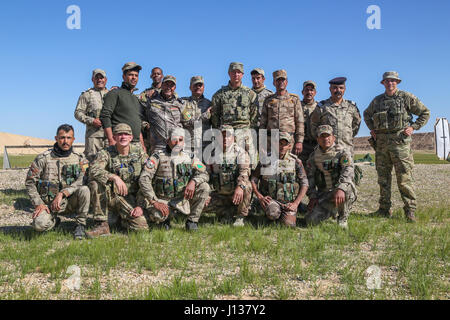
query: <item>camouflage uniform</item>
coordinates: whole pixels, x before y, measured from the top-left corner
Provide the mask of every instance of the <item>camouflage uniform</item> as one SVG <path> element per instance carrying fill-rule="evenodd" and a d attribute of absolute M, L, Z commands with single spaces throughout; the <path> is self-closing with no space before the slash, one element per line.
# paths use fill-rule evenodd
<path fill-rule="evenodd" d="M 265 210 L 266 216 L 271 220 L 276 220 L 280 219 L 285 224 L 289 226 L 295 226 L 296 216 L 297 212 L 291 211 L 287 209 L 286 205 L 294 201 L 298 195 L 299 191 L 302 186 L 308 186 L 308 180 L 302 162 L 295 155 L 288 152 L 282 159 L 277 160 L 273 163 L 268 165 L 262 165 L 260 162 L 252 174 L 251 180 L 256 184 L 260 181 L 258 189 L 263 196 L 270 196 L 273 200 L 269 206 Z"/>
<path fill-rule="evenodd" d="M 357 193 L 354 181 L 354 170 L 352 156 L 349 150 L 340 145 L 335 144 L 325 151 L 319 145 L 311 155 L 307 162 L 307 172 L 309 184 L 309 188 L 307 194 L 310 199 L 318 199 L 318 203 L 305 217 L 307 224 L 316 224 L 327 219 L 331 216 L 338 218 L 338 224 L 346 224 L 353 203 L 356 199 Z M 338 188 L 345 192 L 345 202 L 336 208 L 333 199 L 334 193 Z"/>
<path fill-rule="evenodd" d="M 418 130 L 426 124 L 430 116 L 430 111 L 417 97 L 410 93 L 398 89 L 393 96 L 382 94 L 374 98 L 367 109 L 364 112 L 364 119 L 369 129 L 374 131 L 376 135 L 376 168 L 378 175 L 378 183 L 380 188 L 379 209 L 384 212 L 389 212 L 391 205 L 391 191 L 392 167 L 394 167 L 397 179 L 398 188 L 404 203 L 404 207 L 405 213 L 410 212 L 414 213 L 416 206 L 416 197 L 413 187 L 412 169 L 414 164 L 413 157 L 411 150 L 411 137 L 403 133 L 405 128 L 411 126 L 414 130 Z M 418 116 L 417 120 L 413 122 L 413 114 Z"/>
<path fill-rule="evenodd" d="M 57 212 L 48 213 L 44 210 L 33 221 L 33 226 L 36 231 L 47 231 L 53 228 L 55 224 L 57 214 L 64 214 L 78 211 L 75 219 L 78 224 L 85 226 L 89 205 L 90 194 L 88 187 L 82 185 L 85 172 L 88 166 L 88 161 L 84 158 L 83 154 L 72 151 L 68 157 L 58 157 L 53 149 L 49 149 L 43 153 L 38 155 L 30 167 L 25 181 L 25 185 L 33 206 L 37 206 L 43 204 L 47 205 L 51 212 L 51 203 L 59 192 L 63 192 L 65 194 L 60 205 L 61 209 Z"/>
<path fill-rule="evenodd" d="M 223 164 L 213 164 L 207 167 L 210 175 L 210 183 L 214 192 L 211 195 L 211 200 L 208 209 L 221 216 L 229 216 L 231 206 L 234 218 L 248 216 L 252 192 L 252 187 L 249 179 L 250 173 L 250 160 L 247 152 L 241 148 L 234 142 L 226 152 L 224 149 Z M 242 202 L 236 207 L 232 202 L 234 193 L 237 186 L 241 187 L 244 193 Z"/>
<path fill-rule="evenodd" d="M 317 103 L 318 102 L 314 101 L 308 104 L 302 101 L 301 103 L 302 105 L 304 120 L 304 132 L 303 149 L 299 157 L 305 165 L 310 155 L 314 150 L 317 145 L 317 141 L 315 137 L 311 134 L 311 115 L 317 107 Z"/>
<path fill-rule="evenodd" d="M 153 154 L 147 163 L 139 180 L 140 187 L 146 202 L 146 206 L 149 210 L 151 220 L 158 223 L 164 222 L 172 216 L 175 210 L 183 214 L 188 216 L 188 221 L 197 223 L 200 217 L 205 203 L 209 196 L 210 188 L 208 184 L 209 177 L 206 171 L 206 167 L 196 158 L 191 158 L 188 154 L 183 151 L 175 154 L 167 145 L 165 150 Z M 153 201 L 163 202 L 169 206 L 170 214 L 166 217 L 158 210 L 149 204 Z M 193 198 L 189 200 L 184 199 L 184 194 L 186 186 L 191 180 L 195 181 L 196 186 Z"/>
<path fill-rule="evenodd" d="M 231 125 L 235 130 L 237 144 L 248 152 L 251 160 L 252 169 L 256 163 L 257 159 L 256 141 L 254 142 L 250 129 L 257 129 L 258 119 L 258 114 L 257 97 L 256 93 L 249 88 L 243 85 L 235 89 L 228 85 L 223 87 L 214 94 L 212 98 L 211 121 L 213 128 L 219 128 L 223 125 Z"/>
<path fill-rule="evenodd" d="M 145 210 L 144 200 L 139 189 L 139 184 L 138 180 L 148 158 L 141 147 L 130 144 L 129 155 L 120 155 L 117 150 L 116 146 L 111 146 L 99 152 L 91 165 L 89 174 L 90 178 L 89 187 L 91 191 L 91 201 L 95 209 L 94 216 L 94 220 L 99 221 L 108 221 L 108 214 L 110 210 L 113 215 L 109 217 L 114 222 L 119 215 L 123 227 L 131 230 L 148 229 L 148 225 L 145 216 L 133 217 L 130 214 L 133 209 L 138 206 Z M 114 182 L 108 179 L 114 175 L 119 176 L 127 186 L 128 192 L 127 196 L 121 196 L 116 193 Z"/>
<path fill-rule="evenodd" d="M 274 92 L 268 89 L 264 86 L 262 88 L 256 89 L 252 88 L 252 89 L 257 95 L 257 104 L 259 116 L 261 116 L 263 107 L 264 101 L 267 97 L 274 94 Z"/>
<path fill-rule="evenodd" d="M 281 132 L 285 132 L 294 137 L 295 143 L 303 143 L 304 137 L 304 118 L 301 103 L 299 98 L 297 95 L 286 92 L 286 95 L 280 95 L 274 94 L 266 98 L 263 107 L 260 122 L 260 129 L 267 129 L 267 130 L 277 129 Z M 270 151 L 270 136 L 268 136 L 267 146 Z M 269 130 L 267 135 L 271 134 Z"/>
<path fill-rule="evenodd" d="M 160 151 L 165 150 L 169 136 L 169 130 L 174 127 L 182 127 L 181 120 L 181 112 L 185 106 L 185 102 L 180 99 L 173 97 L 168 100 L 163 97 L 162 94 L 158 94 L 148 101 L 146 112 L 146 118 L 150 125 L 150 129 L 148 138 L 149 150 L 147 150 L 149 155 Z"/>
<path fill-rule="evenodd" d="M 74 114 L 75 118 L 86 125 L 85 142 L 85 149 L 84 153 L 87 159 L 91 162 L 94 158 L 96 153 L 102 149 L 107 145 L 107 140 L 104 131 L 102 127 L 98 128 L 92 125 L 95 118 L 99 119 L 101 110 L 103 105 L 103 98 L 108 91 L 106 88 L 102 90 L 98 90 L 94 88 L 90 88 L 82 93 L 79 98 Z"/>
<path fill-rule="evenodd" d="M 202 95 L 198 100 L 192 96 L 190 97 L 186 97 L 180 98 L 185 102 L 184 107 L 181 113 L 181 120 L 183 127 L 189 131 L 190 135 L 190 139 L 185 140 L 186 146 L 190 146 L 190 148 L 186 148 L 186 151 L 190 150 L 193 151 L 197 147 L 201 151 L 206 146 L 202 142 L 203 133 L 207 130 L 211 128 L 210 118 L 211 116 L 210 112 L 206 112 L 211 105 L 211 101 L 207 99 Z M 201 121 L 201 126 L 195 130 L 195 122 Z M 196 154 L 197 158 L 200 156 Z"/>
<path fill-rule="evenodd" d="M 143 109 L 143 113 L 147 115 L 147 109 L 148 95 L 151 96 L 158 94 L 161 92 L 161 88 L 159 88 L 155 87 L 153 83 L 151 87 L 146 89 L 140 93 L 137 97 Z M 142 128 L 141 128 L 144 141 L 144 144 L 147 150 L 150 150 L 151 145 L 150 147 L 148 136 L 149 138 L 149 124 L 146 118 L 142 122 Z"/>
<path fill-rule="evenodd" d="M 334 103 L 331 98 L 318 103 L 317 107 L 310 116 L 311 129 L 311 133 L 315 140 L 317 137 L 317 128 L 321 125 L 330 125 L 333 129 L 333 133 L 336 138 L 336 144 L 342 145 L 343 147 L 348 148 L 353 155 L 353 138 L 358 132 L 360 127 L 361 119 L 360 113 L 355 102 L 343 99 L 341 104 Z"/>

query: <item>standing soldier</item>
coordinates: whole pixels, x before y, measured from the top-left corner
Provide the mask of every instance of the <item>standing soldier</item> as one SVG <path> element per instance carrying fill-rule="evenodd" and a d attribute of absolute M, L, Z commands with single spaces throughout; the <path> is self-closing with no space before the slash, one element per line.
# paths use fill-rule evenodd
<path fill-rule="evenodd" d="M 273 72 L 273 83 L 276 88 L 276 93 L 268 97 L 264 102 L 261 116 L 260 129 L 269 129 L 267 130 L 277 129 L 281 132 L 285 132 L 291 135 L 294 139 L 294 153 L 297 154 L 301 153 L 303 148 L 304 132 L 304 118 L 301 103 L 299 98 L 297 95 L 289 93 L 286 88 L 288 83 L 287 74 L 285 70 L 278 70 Z M 267 147 L 270 151 L 270 139 L 269 138 Z M 270 131 L 267 132 L 270 138 Z"/>
<path fill-rule="evenodd" d="M 416 197 L 413 187 L 412 169 L 414 164 L 411 148 L 411 136 L 414 130 L 418 130 L 426 124 L 430 116 L 430 111 L 417 97 L 408 92 L 398 90 L 397 86 L 401 81 L 397 72 L 393 71 L 384 72 L 382 82 L 386 92 L 374 98 L 364 113 L 364 120 L 371 131 L 372 143 L 375 147 L 376 167 L 378 178 L 378 183 L 380 188 L 379 209 L 377 213 L 388 217 L 392 216 L 391 207 L 391 193 L 392 167 L 394 167 L 397 179 L 398 188 L 404 203 L 404 211 L 407 219 L 412 222 L 416 221 L 414 213 L 416 209 Z M 413 123 L 413 115 L 418 115 L 417 119 Z"/>
<path fill-rule="evenodd" d="M 302 162 L 294 155 L 290 153 L 293 142 L 293 138 L 288 132 L 281 132 L 279 143 L 279 160 L 268 165 L 262 165 L 260 162 L 252 174 L 251 181 L 253 191 L 258 199 L 261 206 L 270 220 L 280 220 L 285 226 L 295 227 L 297 210 L 308 188 L 308 180 Z M 258 181 L 260 181 L 259 190 L 258 189 Z"/>
<path fill-rule="evenodd" d="M 107 79 L 105 71 L 99 69 L 95 69 L 92 74 L 92 80 L 94 87 L 87 90 L 80 95 L 74 114 L 75 118 L 86 125 L 85 144 L 85 149 L 84 153 L 89 162 L 93 160 L 97 152 L 104 148 L 107 143 L 100 119 L 100 114 L 103 104 L 103 98 L 108 91 L 106 88 Z"/>
<path fill-rule="evenodd" d="M 351 207 L 356 198 L 357 193 L 354 181 L 354 172 L 352 156 L 349 150 L 341 145 L 336 145 L 332 127 L 328 125 L 320 125 L 317 131 L 318 136 L 317 140 L 319 145 L 311 155 L 307 163 L 307 172 L 309 184 L 308 195 L 310 201 L 308 205 L 308 212 L 305 218 L 307 224 L 317 224 L 322 221 L 327 219 L 331 216 L 336 217 L 339 226 L 347 229 L 347 222 Z"/>
<path fill-rule="evenodd" d="M 329 81 L 331 97 L 318 103 L 318 107 L 311 115 L 311 128 L 312 134 L 316 140 L 317 138 L 317 128 L 321 125 L 330 125 L 333 129 L 333 134 L 336 139 L 336 143 L 350 150 L 353 156 L 353 139 L 359 131 L 361 121 L 361 117 L 359 111 L 355 102 L 343 98 L 346 88 L 345 83 L 347 79 L 344 77 L 339 77 Z"/>
<path fill-rule="evenodd" d="M 265 85 L 264 86 L 265 78 L 265 74 L 264 70 L 259 68 L 256 68 L 251 71 L 251 75 L 252 83 L 253 84 L 252 89 L 257 95 L 257 103 L 259 116 L 261 116 L 262 109 L 265 98 L 273 94 L 272 90 L 267 89 Z"/>
<path fill-rule="evenodd" d="M 103 107 L 100 114 L 100 119 L 103 125 L 105 133 L 107 137 L 109 146 L 114 146 L 116 142 L 113 137 L 113 128 L 120 123 L 126 123 L 131 127 L 133 134 L 133 138 L 131 143 L 137 146 L 141 145 L 145 149 L 142 133 L 141 134 L 142 123 L 144 116 L 143 109 L 138 99 L 133 93 L 133 92 L 137 90 L 136 86 L 139 78 L 139 73 L 142 67 L 133 62 L 127 62 L 122 68 L 123 76 L 123 82 L 121 87 L 115 90 L 108 92 L 105 97 Z"/>
<path fill-rule="evenodd" d="M 314 99 L 316 92 L 316 85 L 314 81 L 308 80 L 303 83 L 303 87 L 302 94 L 303 95 L 302 106 L 304 118 L 304 124 L 305 132 L 303 144 L 303 149 L 299 157 L 305 165 L 310 155 L 314 150 L 317 145 L 317 140 L 313 136 L 311 132 L 311 115 L 317 107 L 317 103 Z"/>
<path fill-rule="evenodd" d="M 242 84 L 242 80 L 244 73 L 244 68 L 242 63 L 236 62 L 232 62 L 229 66 L 228 73 L 230 80 L 228 85 L 224 86 L 215 93 L 212 98 L 211 115 L 211 119 L 212 127 L 218 129 L 223 125 L 231 125 L 235 130 L 236 138 L 236 142 L 239 146 L 244 148 L 249 154 L 252 167 L 256 164 L 257 158 L 256 141 L 254 141 L 250 129 L 257 129 L 259 120 L 257 103 L 257 96 L 255 92 Z"/>
<path fill-rule="evenodd" d="M 195 76 L 191 78 L 190 83 L 191 96 L 182 98 L 185 103 L 184 109 L 182 111 L 182 116 L 181 120 L 184 128 L 188 130 L 190 134 L 190 141 L 186 141 L 187 147 L 187 151 L 193 151 L 198 150 L 201 152 L 205 146 L 202 142 L 203 132 L 211 128 L 210 117 L 211 116 L 210 111 L 211 101 L 205 98 L 203 94 L 205 89 L 203 76 Z M 200 155 L 196 153 L 196 158 L 201 158 L 201 153 Z"/>
<path fill-rule="evenodd" d="M 176 127 L 172 127 L 169 133 L 169 138 L 165 150 L 155 153 L 151 156 L 144 169 L 144 172 L 139 181 L 141 189 L 150 212 L 150 219 L 155 222 L 162 223 L 166 230 L 170 229 L 170 218 L 174 215 L 175 211 L 179 212 L 187 216 L 186 227 L 188 231 L 198 229 L 198 222 L 205 203 L 209 196 L 210 188 L 208 184 L 209 179 L 205 165 L 195 158 L 191 158 L 188 154 L 183 151 L 184 143 L 184 129 Z"/>
<path fill-rule="evenodd" d="M 252 192 L 252 187 L 249 180 L 250 172 L 250 159 L 247 152 L 238 146 L 235 142 L 233 128 L 228 125 L 223 125 L 221 129 L 223 141 L 223 159 L 222 163 L 215 163 L 209 166 L 208 169 L 210 176 L 210 183 L 213 187 L 214 191 L 211 195 L 211 204 L 209 209 L 222 216 L 228 216 L 230 212 L 230 207 L 232 204 L 234 220 L 233 226 L 244 226 L 244 217 L 248 216 Z"/>
<path fill-rule="evenodd" d="M 114 126 L 113 137 L 116 142 L 115 146 L 110 146 L 98 153 L 90 168 L 90 180 L 89 187 L 91 191 L 91 201 L 95 209 L 94 214 L 94 218 L 96 225 L 94 229 L 86 233 L 88 237 L 96 237 L 102 235 L 106 235 L 110 233 L 108 221 L 108 212 L 111 211 L 111 221 L 118 220 L 115 218 L 120 218 L 122 226 L 128 230 L 133 230 L 148 229 L 147 222 L 143 214 L 144 204 L 144 200 L 139 190 L 138 180 L 144 167 L 148 157 L 141 147 L 131 144 L 133 137 L 133 133 L 131 127 L 123 122 Z"/>
<path fill-rule="evenodd" d="M 76 219 L 77 225 L 74 232 L 74 239 L 81 239 L 85 237 L 86 218 L 89 208 L 89 201 L 90 195 L 88 187 L 82 185 L 85 171 L 89 163 L 82 154 L 73 151 L 72 146 L 74 139 L 74 131 L 72 125 L 64 124 L 57 128 L 56 142 L 53 148 L 38 155 L 30 166 L 25 182 L 27 192 L 35 209 L 32 217 L 33 221 L 32 225 L 35 230 L 41 232 L 50 230 L 61 221 L 57 214 L 63 214 L 77 211 Z"/>
<path fill-rule="evenodd" d="M 182 127 L 181 120 L 181 111 L 184 107 L 184 102 L 180 99 L 176 98 L 174 94 L 176 87 L 176 77 L 169 75 L 164 77 L 161 88 L 161 92 L 157 94 L 147 102 L 147 112 L 146 119 L 150 125 L 150 129 L 149 133 L 148 142 L 149 146 L 148 155 L 165 150 L 169 136 L 169 131 L 175 127 Z"/>

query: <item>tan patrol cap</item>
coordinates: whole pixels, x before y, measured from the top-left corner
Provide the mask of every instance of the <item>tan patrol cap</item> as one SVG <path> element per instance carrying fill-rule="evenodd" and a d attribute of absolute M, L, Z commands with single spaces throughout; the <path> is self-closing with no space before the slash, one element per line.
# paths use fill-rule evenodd
<path fill-rule="evenodd" d="M 121 133 L 125 133 L 131 135 L 132 135 L 132 130 L 130 126 L 128 124 L 124 123 L 120 123 L 114 127 L 113 130 L 113 134 L 115 135 Z"/>
<path fill-rule="evenodd" d="M 231 62 L 229 66 L 228 72 L 229 70 L 229 72 L 234 70 L 238 70 L 242 72 L 243 74 L 244 72 L 244 67 L 242 63 L 238 62 Z"/>
<path fill-rule="evenodd" d="M 172 81 L 175 85 L 176 83 L 176 79 L 175 77 L 171 75 L 168 75 L 164 77 L 162 83 L 169 81 Z"/>
<path fill-rule="evenodd" d="M 286 132 L 280 132 L 279 135 L 279 140 L 285 140 L 289 142 L 287 143 L 291 143 L 292 141 L 292 135 Z"/>
<path fill-rule="evenodd" d="M 314 81 L 310 80 L 308 80 L 303 83 L 303 88 L 304 90 L 306 86 L 310 85 L 314 87 L 314 89 L 316 89 L 316 85 Z"/>
<path fill-rule="evenodd" d="M 180 127 L 172 127 L 169 132 L 169 136 L 170 138 L 175 137 L 180 137 L 180 136 L 184 137 L 185 135 L 185 129 L 184 129 Z"/>
<path fill-rule="evenodd" d="M 126 62 L 122 68 L 122 72 L 123 72 L 134 69 L 138 69 L 139 72 L 142 68 L 142 67 L 134 62 L 127 62 L 127 64 Z"/>
<path fill-rule="evenodd" d="M 251 74 L 256 73 L 257 73 L 265 77 L 265 73 L 263 69 L 259 68 L 254 68 L 251 72 Z"/>
<path fill-rule="evenodd" d="M 333 133 L 333 130 L 331 126 L 327 125 L 322 125 L 318 127 L 317 132 L 318 136 L 320 136 L 325 133 L 329 134 L 330 135 L 334 134 Z"/>
<path fill-rule="evenodd" d="M 275 81 L 280 78 L 288 79 L 287 78 L 287 74 L 286 70 L 282 69 L 281 70 L 277 70 L 273 72 L 273 77 L 274 81 Z"/>
<path fill-rule="evenodd" d="M 193 76 L 192 78 L 191 76 L 190 82 L 190 86 L 194 85 L 198 83 L 204 83 L 204 80 L 202 76 Z"/>
<path fill-rule="evenodd" d="M 400 80 L 398 72 L 394 71 L 388 71 L 383 74 L 383 81 L 382 79 L 381 84 L 384 80 L 389 79 L 393 79 L 398 80 L 398 84 L 399 83 L 401 82 L 401 78 Z"/>
<path fill-rule="evenodd" d="M 106 78 L 106 72 L 104 70 L 100 69 L 95 69 L 94 71 L 93 69 L 92 76 L 93 77 L 94 77 L 98 74 L 100 74 L 104 77 Z"/>

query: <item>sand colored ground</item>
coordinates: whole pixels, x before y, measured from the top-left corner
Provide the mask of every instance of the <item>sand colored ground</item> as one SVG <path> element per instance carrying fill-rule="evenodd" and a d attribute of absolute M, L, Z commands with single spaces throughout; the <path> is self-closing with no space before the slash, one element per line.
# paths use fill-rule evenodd
<path fill-rule="evenodd" d="M 0 132 L 0 154 L 3 155 L 5 146 L 24 146 L 47 145 L 53 145 L 55 142 L 55 140 L 44 139 L 14 134 L 2 132 Z M 34 154 L 41 153 L 49 148 L 7 148 L 8 155 Z M 85 148 L 78 148 L 76 149 L 82 152 Z"/>

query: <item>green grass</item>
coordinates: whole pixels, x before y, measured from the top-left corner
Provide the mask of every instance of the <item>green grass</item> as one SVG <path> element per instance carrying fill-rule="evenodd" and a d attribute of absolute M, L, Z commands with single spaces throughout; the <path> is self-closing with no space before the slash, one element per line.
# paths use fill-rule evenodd
<path fill-rule="evenodd" d="M 417 164 L 450 164 L 450 162 L 445 160 L 440 160 L 435 154 L 431 153 L 413 153 L 414 163 Z M 353 159 L 357 160 L 361 159 L 366 155 L 364 154 L 355 154 Z M 374 153 L 370 153 L 370 155 L 373 160 L 372 162 L 376 161 L 375 160 L 375 156 Z"/>
<path fill-rule="evenodd" d="M 9 160 L 11 168 L 25 168 L 30 166 L 34 159 L 35 159 L 36 155 L 9 155 Z M 3 153 L 0 157 L 0 169 L 3 168 Z"/>
<path fill-rule="evenodd" d="M 401 212 L 396 211 L 393 219 L 377 218 L 354 214 L 350 218 L 348 231 L 342 230 L 331 220 L 312 228 L 286 229 L 274 224 L 236 228 L 223 224 L 201 224 L 198 233 L 189 233 L 184 230 L 184 220 L 176 220 L 171 231 L 156 230 L 127 234 L 116 232 L 110 236 L 92 240 L 74 241 L 69 230 L 61 229 L 38 235 L 29 229 L 17 232 L 0 233 L 0 266 L 11 266 L 0 268 L 0 283 L 8 283 L 12 289 L 7 293 L 0 294 L 1 299 L 81 298 L 88 299 L 118 298 L 125 299 L 216 299 L 220 297 L 287 299 L 325 298 L 330 299 L 448 299 L 449 212 L 447 208 L 421 210 L 417 211 L 418 223 L 410 224 L 405 221 Z M 62 289 L 68 267 L 74 264 L 82 269 L 82 285 L 79 292 L 71 293 Z M 365 269 L 374 264 L 382 269 L 382 290 L 368 290 L 365 284 Z M 41 294 L 42 288 L 25 284 L 24 279 L 31 276 L 43 277 L 50 287 Z M 160 279 L 154 283 L 142 281 L 119 283 L 122 277 Z"/>

